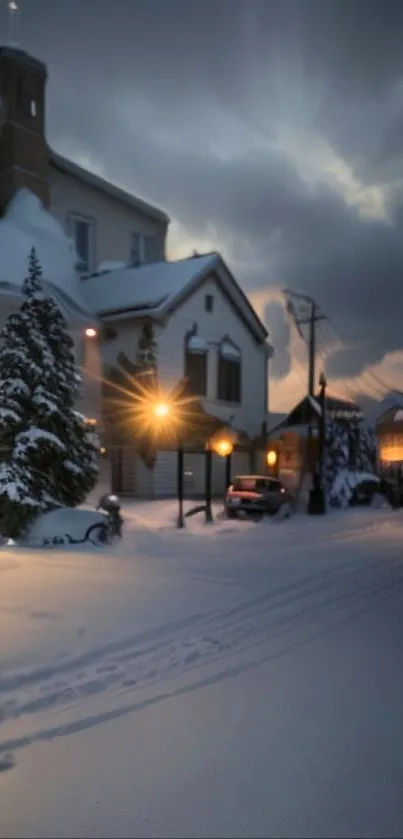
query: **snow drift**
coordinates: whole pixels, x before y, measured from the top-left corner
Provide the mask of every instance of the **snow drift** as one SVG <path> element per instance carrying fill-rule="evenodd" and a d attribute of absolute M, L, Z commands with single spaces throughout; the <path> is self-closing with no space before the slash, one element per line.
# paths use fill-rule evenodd
<path fill-rule="evenodd" d="M 2 296 L 19 297 L 22 284 L 27 272 L 27 259 L 32 247 L 35 248 L 42 267 L 44 279 L 49 288 L 68 311 L 87 320 L 90 316 L 90 311 L 81 294 L 80 279 L 75 267 L 78 258 L 73 243 L 65 234 L 58 222 L 42 205 L 39 198 L 26 189 L 22 189 L 12 198 L 5 215 L 0 221 L 0 292 Z"/>

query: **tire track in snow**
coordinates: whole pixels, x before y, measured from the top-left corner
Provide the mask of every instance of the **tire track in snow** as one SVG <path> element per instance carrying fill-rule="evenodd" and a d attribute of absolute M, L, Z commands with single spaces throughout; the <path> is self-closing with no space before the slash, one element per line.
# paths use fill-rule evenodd
<path fill-rule="evenodd" d="M 0 753 L 4 752 L 13 760 L 12 752 L 26 747 L 36 742 L 42 742 L 80 732 L 104 723 L 152 706 L 166 700 L 195 691 L 237 676 L 261 665 L 284 656 L 298 648 L 302 648 L 306 646 L 332 630 L 333 626 L 327 626 L 321 632 L 316 630 L 294 640 L 277 650 L 271 650 L 256 659 L 227 667 L 217 673 L 200 678 L 192 682 L 159 693 L 155 693 L 149 697 L 93 715 L 81 718 L 77 720 L 0 742 Z M 337 621 L 337 625 L 346 624 L 364 614 L 371 605 L 371 598 L 366 598 L 364 604 L 359 604 L 353 611 Z M 389 584 L 372 591 L 372 595 L 385 598 L 394 593 L 393 584 Z"/>
<path fill-rule="evenodd" d="M 139 688 L 175 675 L 182 675 L 223 658 L 271 641 L 280 634 L 288 634 L 300 630 L 330 610 L 356 604 L 388 588 L 397 589 L 403 582 L 403 561 L 390 551 L 388 555 L 365 563 L 361 560 L 349 560 L 333 569 L 313 572 L 289 584 L 284 584 L 224 611 L 196 615 L 85 653 L 63 664 L 39 668 L 31 672 L 16 673 L 0 678 L 0 691 L 4 694 L 3 718 L 32 714 L 55 706 L 70 707 L 109 690 L 121 690 Z M 62 676 L 72 677 L 72 682 L 64 682 Z"/>

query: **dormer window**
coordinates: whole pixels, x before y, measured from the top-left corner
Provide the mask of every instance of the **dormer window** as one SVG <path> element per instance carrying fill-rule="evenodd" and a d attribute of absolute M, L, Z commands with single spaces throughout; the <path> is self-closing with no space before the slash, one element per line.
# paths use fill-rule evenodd
<path fill-rule="evenodd" d="M 131 238 L 130 259 L 130 263 L 132 267 L 139 267 L 142 263 L 141 240 L 140 234 L 136 233 L 132 233 Z"/>
<path fill-rule="evenodd" d="M 69 213 L 68 218 L 68 224 L 70 236 L 73 240 L 78 259 L 76 267 L 79 274 L 87 274 L 94 270 L 96 262 L 95 247 L 95 231 L 96 229 L 95 220 L 88 218 L 77 213 Z"/>
<path fill-rule="evenodd" d="M 208 345 L 206 340 L 195 334 L 189 334 L 186 339 L 185 348 L 185 376 L 188 381 L 188 389 L 191 394 L 198 396 L 205 397 L 207 393 L 208 363 Z"/>
<path fill-rule="evenodd" d="M 219 346 L 218 353 L 218 375 L 217 398 L 222 401 L 233 403 L 241 403 L 241 351 L 228 339 L 224 339 Z"/>
<path fill-rule="evenodd" d="M 214 298 L 212 294 L 206 294 L 204 300 L 204 307 L 206 312 L 211 313 L 213 312 L 214 306 Z"/>

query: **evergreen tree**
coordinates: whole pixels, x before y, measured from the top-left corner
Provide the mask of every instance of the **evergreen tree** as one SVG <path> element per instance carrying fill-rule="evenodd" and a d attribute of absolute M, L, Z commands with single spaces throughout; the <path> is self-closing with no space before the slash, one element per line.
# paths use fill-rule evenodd
<path fill-rule="evenodd" d="M 4 517 L 10 520 L 27 492 L 27 497 L 21 510 L 21 531 L 36 509 L 47 509 L 57 506 L 75 506 L 83 501 L 96 482 L 99 467 L 98 460 L 99 445 L 82 417 L 75 409 L 80 389 L 80 377 L 76 366 L 73 342 L 67 330 L 67 324 L 55 301 L 43 291 L 40 266 L 33 247 L 30 255 L 28 276 L 23 285 L 24 300 L 19 312 L 10 317 L 3 332 L 4 345 L 0 352 L 0 379 L 7 379 L 7 359 L 12 360 L 14 365 L 12 392 L 0 399 L 0 430 L 3 468 L 0 472 L 0 500 L 11 494 L 5 490 L 6 482 L 15 469 L 18 474 L 20 487 L 17 499 L 13 498 L 12 510 L 9 504 L 3 504 Z M 14 412 L 11 423 L 5 428 L 1 418 L 8 412 Z"/>

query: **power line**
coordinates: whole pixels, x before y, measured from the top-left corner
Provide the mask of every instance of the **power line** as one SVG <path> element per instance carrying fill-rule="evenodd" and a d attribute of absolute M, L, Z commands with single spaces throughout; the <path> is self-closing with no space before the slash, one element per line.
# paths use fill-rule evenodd
<path fill-rule="evenodd" d="M 313 396 L 315 391 L 316 347 L 317 334 L 316 329 L 318 322 L 326 319 L 326 316 L 319 312 L 319 308 L 315 300 L 308 295 L 291 289 L 284 289 L 284 294 L 286 302 L 286 310 L 295 326 L 299 335 L 308 345 L 308 394 Z M 309 326 L 308 339 L 306 339 L 302 327 L 307 325 Z M 301 304 L 304 308 L 301 315 Z"/>

